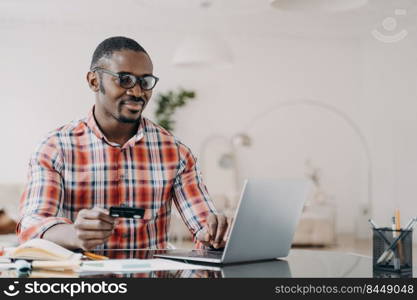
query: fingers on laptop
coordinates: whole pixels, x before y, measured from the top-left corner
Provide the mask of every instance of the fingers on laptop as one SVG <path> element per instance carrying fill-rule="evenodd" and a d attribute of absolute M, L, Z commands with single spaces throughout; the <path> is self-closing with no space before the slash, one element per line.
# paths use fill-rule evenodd
<path fill-rule="evenodd" d="M 224 237 L 227 231 L 228 226 L 228 222 L 226 217 L 223 215 L 210 214 L 208 218 L 208 221 L 206 226 L 208 234 L 204 235 L 204 241 L 207 242 L 208 246 L 212 246 L 215 248 L 220 248 L 224 247 L 225 244 Z"/>
<path fill-rule="evenodd" d="M 211 246 L 215 248 L 223 248 L 225 245 L 228 237 L 230 224 L 229 220 L 223 215 L 210 214 L 208 218 L 206 226 L 198 233 L 197 238 L 200 241 L 206 246 Z"/>
<path fill-rule="evenodd" d="M 235 219 L 231 218 L 228 218 L 228 224 L 226 232 L 223 238 L 223 240 L 226 244 L 226 242 L 229 238 L 231 230 L 231 225 L 232 227 L 233 221 Z"/>
<path fill-rule="evenodd" d="M 210 240 L 210 235 L 209 235 L 207 227 L 204 227 L 203 229 L 198 232 L 197 236 L 197 240 L 198 240 L 204 244 L 204 245 L 208 245 Z"/>
<path fill-rule="evenodd" d="M 213 239 L 214 240 L 213 244 L 214 248 L 220 248 L 224 247 L 225 243 L 224 238 L 225 237 L 228 226 L 228 222 L 227 218 L 223 215 L 217 215 L 217 228 L 216 233 Z"/>
<path fill-rule="evenodd" d="M 213 242 L 216 235 L 218 223 L 217 218 L 218 217 L 214 214 L 210 214 L 208 218 L 207 227 L 208 225 L 208 232 L 210 236 L 210 242 Z"/>

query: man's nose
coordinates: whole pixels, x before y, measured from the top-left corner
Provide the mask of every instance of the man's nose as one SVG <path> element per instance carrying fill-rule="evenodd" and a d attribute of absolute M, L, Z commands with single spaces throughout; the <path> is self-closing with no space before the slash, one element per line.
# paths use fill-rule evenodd
<path fill-rule="evenodd" d="M 137 82 L 133 87 L 127 90 L 127 94 L 130 95 L 134 96 L 138 98 L 138 97 L 142 97 L 144 93 L 144 92 L 141 88 L 139 82 Z"/>

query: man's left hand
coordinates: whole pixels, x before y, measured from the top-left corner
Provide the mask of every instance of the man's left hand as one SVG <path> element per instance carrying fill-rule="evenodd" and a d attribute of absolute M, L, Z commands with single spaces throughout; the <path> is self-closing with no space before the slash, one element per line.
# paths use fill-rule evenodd
<path fill-rule="evenodd" d="M 213 247 L 217 249 L 224 248 L 227 240 L 229 228 L 229 223 L 227 219 L 224 215 L 218 214 L 210 214 L 208 217 L 206 226 L 198 233 L 197 238 L 203 245 Z"/>

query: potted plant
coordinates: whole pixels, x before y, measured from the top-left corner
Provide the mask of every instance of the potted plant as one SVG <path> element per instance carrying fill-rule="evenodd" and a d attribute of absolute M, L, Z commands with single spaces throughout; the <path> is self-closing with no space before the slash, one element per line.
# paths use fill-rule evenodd
<path fill-rule="evenodd" d="M 180 88 L 178 91 L 169 91 L 165 93 L 159 93 L 156 100 L 157 104 L 157 108 L 155 114 L 156 118 L 156 122 L 161 126 L 169 131 L 174 131 L 175 123 L 173 116 L 176 110 L 181 107 L 185 106 L 191 100 L 195 99 L 196 93 L 193 91 Z"/>

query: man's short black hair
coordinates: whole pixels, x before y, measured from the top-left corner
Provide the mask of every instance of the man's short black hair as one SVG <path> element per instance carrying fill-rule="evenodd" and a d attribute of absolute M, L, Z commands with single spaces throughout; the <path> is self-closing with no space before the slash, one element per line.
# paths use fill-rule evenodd
<path fill-rule="evenodd" d="M 147 53 L 143 47 L 138 43 L 134 40 L 126 37 L 120 36 L 112 37 L 106 39 L 100 43 L 94 51 L 90 67 L 90 69 L 97 67 L 101 58 L 105 57 L 110 58 L 115 51 L 128 50 Z"/>

